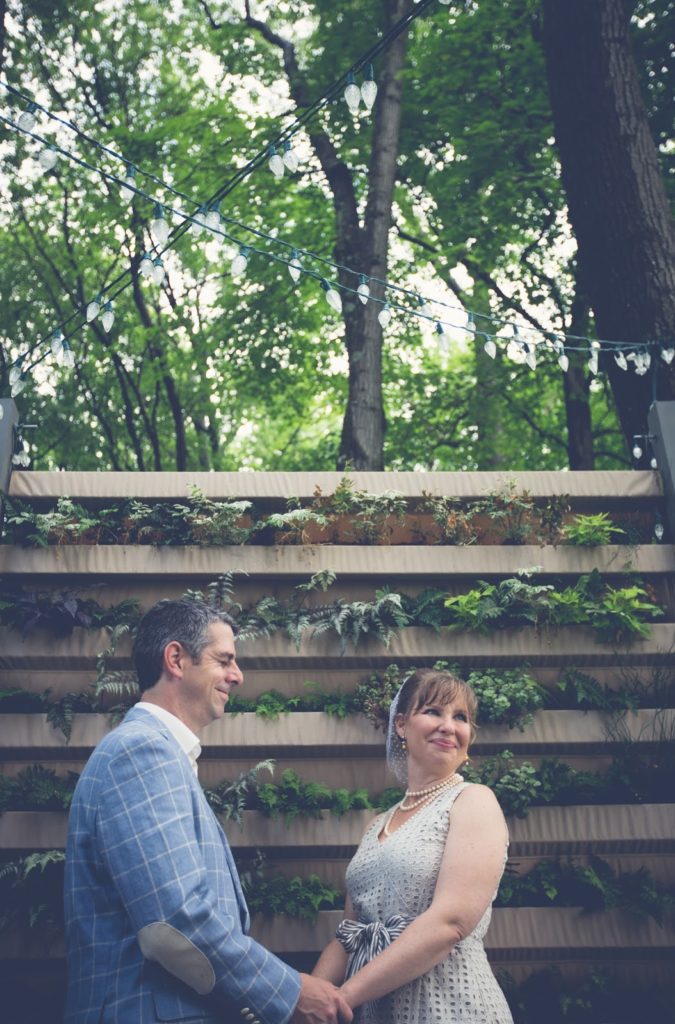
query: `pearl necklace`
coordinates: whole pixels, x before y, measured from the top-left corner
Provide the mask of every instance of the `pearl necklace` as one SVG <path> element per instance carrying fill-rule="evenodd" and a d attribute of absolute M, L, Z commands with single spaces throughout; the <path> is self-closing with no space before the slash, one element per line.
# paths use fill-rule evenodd
<path fill-rule="evenodd" d="M 436 794 L 448 788 L 451 788 L 463 781 L 462 777 L 456 773 L 452 774 L 429 787 L 416 791 L 410 790 L 406 790 L 403 798 L 398 805 L 402 811 L 406 811 L 411 810 L 424 803 Z M 411 797 L 416 798 L 410 802 L 406 803 Z"/>
<path fill-rule="evenodd" d="M 399 809 L 406 811 L 419 807 L 424 804 L 429 803 L 442 793 L 460 784 L 464 781 L 463 777 L 456 773 L 453 774 L 435 785 L 424 790 L 418 791 L 407 791 L 401 801 L 393 806 L 386 819 L 382 829 L 382 832 L 385 837 L 391 836 L 390 827 L 395 814 Z M 404 807 L 406 798 L 410 796 L 420 795 L 423 794 L 420 799 Z"/>

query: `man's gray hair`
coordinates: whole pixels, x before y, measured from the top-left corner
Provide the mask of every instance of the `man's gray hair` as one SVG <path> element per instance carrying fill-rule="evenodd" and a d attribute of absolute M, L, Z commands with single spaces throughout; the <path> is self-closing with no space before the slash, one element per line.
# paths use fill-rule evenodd
<path fill-rule="evenodd" d="M 199 663 L 202 652 L 209 642 L 209 628 L 213 622 L 221 622 L 230 627 L 236 635 L 237 624 L 230 615 L 201 601 L 184 598 L 173 600 L 162 600 L 148 610 L 139 623 L 133 647 L 133 659 L 141 692 L 153 687 L 162 675 L 164 650 L 169 643 L 176 641 L 180 643 L 194 663 Z"/>

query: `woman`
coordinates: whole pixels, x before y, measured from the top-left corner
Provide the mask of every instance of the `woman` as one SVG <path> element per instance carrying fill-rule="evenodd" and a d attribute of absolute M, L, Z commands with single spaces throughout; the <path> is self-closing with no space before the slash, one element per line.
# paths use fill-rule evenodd
<path fill-rule="evenodd" d="M 506 861 L 508 835 L 505 820 L 493 793 L 485 786 L 466 783 L 456 772 L 468 758 L 468 747 L 473 738 L 477 702 L 471 687 L 448 672 L 421 670 L 406 679 L 391 707 L 387 743 L 387 763 L 406 787 L 405 798 L 370 824 L 348 869 L 346 916 L 316 965 L 314 974 L 338 984 L 351 1007 L 361 1007 L 354 1020 L 364 1024 L 512 1024 L 511 1013 L 487 961 L 482 942 L 491 917 L 491 907 Z"/>

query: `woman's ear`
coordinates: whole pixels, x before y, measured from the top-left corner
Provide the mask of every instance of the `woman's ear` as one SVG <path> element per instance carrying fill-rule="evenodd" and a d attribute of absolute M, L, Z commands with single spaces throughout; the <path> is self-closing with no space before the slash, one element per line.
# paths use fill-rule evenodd
<path fill-rule="evenodd" d="M 395 730 L 399 738 L 403 738 L 404 735 L 405 719 L 403 714 L 397 714 L 394 721 Z"/>

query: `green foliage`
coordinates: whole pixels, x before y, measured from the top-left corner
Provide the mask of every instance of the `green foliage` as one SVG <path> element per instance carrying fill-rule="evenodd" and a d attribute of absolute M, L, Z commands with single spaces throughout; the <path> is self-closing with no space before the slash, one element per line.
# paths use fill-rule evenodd
<path fill-rule="evenodd" d="M 456 545 L 466 545 L 475 543 L 478 538 L 473 525 L 474 507 L 462 507 L 459 501 L 448 496 L 436 496 L 423 491 L 423 499 L 416 505 L 415 514 L 430 515 L 438 530 L 440 543 Z M 418 539 L 424 541 L 427 537 L 427 532 L 418 523 L 414 528 Z"/>
<path fill-rule="evenodd" d="M 234 780 L 224 780 L 216 786 L 205 790 L 205 797 L 215 812 L 227 820 L 232 820 L 239 824 L 242 824 L 242 814 L 251 796 L 260 786 L 259 776 L 264 770 L 273 775 L 275 763 L 272 759 L 268 759 L 259 763 L 251 769 L 243 772 Z"/>
<path fill-rule="evenodd" d="M 332 791 L 325 784 L 312 782 L 305 784 L 293 770 L 288 769 L 283 772 L 279 783 L 266 783 L 258 786 L 255 793 L 256 807 L 264 814 L 271 817 L 282 816 L 288 826 L 299 815 L 310 817 L 319 817 L 321 810 L 327 809 L 339 816 L 350 810 L 368 809 L 372 806 L 366 791 L 362 789 L 354 791 L 343 789 Z"/>
<path fill-rule="evenodd" d="M 663 1022 L 668 1021 L 672 1008 L 672 986 L 658 986 L 650 980 L 639 984 L 622 970 L 591 965 L 591 969 L 572 981 L 557 968 L 550 968 L 530 974 L 522 984 L 518 985 L 503 971 L 499 972 L 499 979 L 518 1024 L 596 1024 L 607 1021 L 613 1024 L 633 1024 L 638 1019 Z"/>
<path fill-rule="evenodd" d="M 51 693 L 49 689 L 40 694 L 27 691 L 18 688 L 0 689 L 0 714 L 21 713 L 42 713 Z"/>
<path fill-rule="evenodd" d="M 104 609 L 95 599 L 79 597 L 74 591 L 35 591 L 16 586 L 10 587 L 6 586 L 0 590 L 0 625 L 18 629 L 23 637 L 36 628 L 45 629 L 57 636 L 68 636 L 75 627 L 90 629 L 113 628 L 120 623 L 137 621 L 139 615 L 137 601 L 130 599 Z"/>
<path fill-rule="evenodd" d="M 463 766 L 462 773 L 467 781 L 481 783 L 492 789 L 500 804 L 505 815 L 524 817 L 531 805 L 537 801 L 541 785 L 535 768 L 527 762 L 517 765 L 513 763 L 513 754 L 509 751 L 504 751 L 499 754 L 482 761 L 479 767 L 469 765 Z"/>
<path fill-rule="evenodd" d="M 23 769 L 15 776 L 0 775 L 0 812 L 12 810 L 31 811 L 58 810 L 69 810 L 75 785 L 79 776 L 70 770 L 65 778 L 59 778 L 53 770 L 38 764 L 32 764 Z"/>
<path fill-rule="evenodd" d="M 545 699 L 544 691 L 526 669 L 526 667 L 500 672 L 493 670 L 481 670 L 470 673 L 466 680 L 474 691 L 479 701 L 478 724 L 491 723 L 508 725 L 509 728 L 518 727 L 521 731 L 532 722 L 534 713 L 544 705 Z"/>
<path fill-rule="evenodd" d="M 556 685 L 568 704 L 580 710 L 598 710 L 612 712 L 627 710 L 637 710 L 640 704 L 638 696 L 624 689 L 619 690 L 603 687 L 592 677 L 575 668 L 571 667 L 564 670 L 560 679 Z"/>
<path fill-rule="evenodd" d="M 296 508 L 283 513 L 277 513 L 268 515 L 265 521 L 265 525 L 277 531 L 277 543 L 284 544 L 305 544 L 310 542 L 309 528 L 314 527 L 321 529 L 325 528 L 328 521 L 326 517 L 308 508 Z"/>
<path fill-rule="evenodd" d="M 596 514 L 576 515 L 572 523 L 566 525 L 564 529 L 564 539 L 571 544 L 581 546 L 593 546 L 610 544 L 616 535 L 625 535 L 625 531 L 614 524 L 608 513 L 601 512 Z"/>
<path fill-rule="evenodd" d="M 47 707 L 47 721 L 55 728 L 61 731 L 66 741 L 70 740 L 72 730 L 74 715 L 82 712 L 87 713 L 96 709 L 96 699 L 94 694 L 71 692 L 50 703 Z"/>
<path fill-rule="evenodd" d="M 618 873 L 603 859 L 592 855 L 587 864 L 578 864 L 572 861 L 541 860 L 524 876 L 507 871 L 503 877 L 496 900 L 496 906 L 580 906 L 587 910 L 622 909 L 633 913 L 649 915 L 661 922 L 663 913 L 675 905 L 674 893 L 657 885 L 649 871 L 643 867 L 634 872 Z"/>
<path fill-rule="evenodd" d="M 506 482 L 499 488 L 489 493 L 487 497 L 476 504 L 476 511 L 484 514 L 499 527 L 505 544 L 523 544 L 527 542 L 536 526 L 535 502 L 528 490 L 518 491 L 516 481 L 511 480 Z"/>
<path fill-rule="evenodd" d="M 550 595 L 554 588 L 550 585 L 532 585 L 518 578 L 509 578 L 494 584 L 479 580 L 476 588 L 465 593 L 446 598 L 444 605 L 448 612 L 448 624 L 451 629 L 474 630 L 485 634 L 494 629 L 538 624 L 545 620 L 550 603 Z"/>
<path fill-rule="evenodd" d="M 49 940 L 63 928 L 63 864 L 66 856 L 62 850 L 51 850 L 46 852 L 32 853 L 13 861 L 6 862 L 0 866 L 0 932 L 9 931 L 14 933 L 26 930 L 40 931 L 41 935 Z"/>
<path fill-rule="evenodd" d="M 320 910 L 336 909 L 344 905 L 344 895 L 325 883 L 317 875 L 311 875 L 306 878 L 297 876 L 290 878 L 280 875 L 267 878 L 255 878 L 248 885 L 243 885 L 245 898 L 251 913 L 261 913 L 267 916 L 281 915 L 311 921 L 315 921 Z"/>
<path fill-rule="evenodd" d="M 544 626 L 588 625 L 593 629 L 599 642 L 607 644 L 623 644 L 649 636 L 650 628 L 647 620 L 660 616 L 662 611 L 650 598 L 646 590 L 635 583 L 622 589 L 606 585 L 596 570 L 579 578 L 575 586 L 557 589 L 551 585 L 532 585 L 518 578 L 505 579 L 495 584 L 479 581 L 478 586 L 466 593 L 449 597 L 444 600 L 449 628 L 473 630 L 486 633 L 493 629 L 531 625 Z"/>

